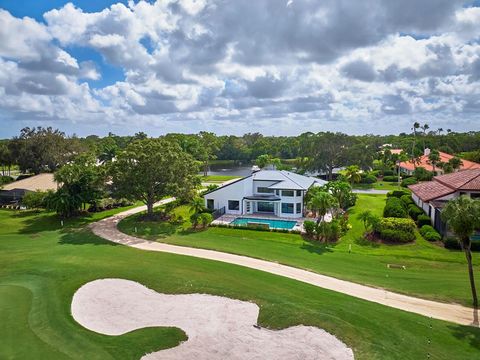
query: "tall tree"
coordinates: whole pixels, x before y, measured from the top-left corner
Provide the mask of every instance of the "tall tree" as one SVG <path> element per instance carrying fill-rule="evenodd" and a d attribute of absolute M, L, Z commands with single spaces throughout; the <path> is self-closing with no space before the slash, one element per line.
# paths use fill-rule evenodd
<path fill-rule="evenodd" d="M 334 207 L 338 205 L 336 200 L 330 193 L 323 191 L 319 191 L 314 194 L 310 199 L 308 203 L 309 208 L 313 211 L 318 215 L 317 224 L 324 220 L 325 215 Z"/>
<path fill-rule="evenodd" d="M 458 157 L 452 157 L 448 162 L 454 171 L 455 171 L 459 170 L 462 166 L 463 164 L 462 160 Z"/>
<path fill-rule="evenodd" d="M 193 157 L 182 150 L 179 145 L 175 142 L 164 139 L 146 139 L 135 141 L 129 144 L 124 151 L 118 154 L 117 159 L 112 165 L 111 169 L 114 192 L 119 196 L 132 200 L 140 200 L 146 204 L 148 217 L 153 217 L 153 204 L 166 196 L 174 196 L 184 198 L 193 197 L 195 187 L 198 183 L 197 173 L 198 169 Z"/>
<path fill-rule="evenodd" d="M 421 128 L 423 132 L 423 144 L 424 152 L 425 154 L 426 144 L 426 139 L 427 133 L 425 132 L 429 129 L 429 125 L 425 123 Z"/>
<path fill-rule="evenodd" d="M 216 153 L 219 149 L 218 143 L 218 139 L 214 133 L 206 132 L 201 131 L 198 136 L 199 136 L 200 145 L 198 149 L 197 158 L 199 160 L 202 162 L 204 176 L 208 176 L 208 170 L 210 161 L 216 159 Z"/>
<path fill-rule="evenodd" d="M 448 202 L 441 213 L 442 220 L 446 222 L 447 226 L 456 234 L 461 247 L 464 252 L 466 257 L 473 302 L 473 306 L 477 309 L 478 303 L 474 275 L 472 262 L 471 243 L 470 237 L 480 225 L 480 202 L 477 200 L 473 200 L 466 196 L 462 196 Z"/>
<path fill-rule="evenodd" d="M 333 169 L 347 165 L 347 151 L 351 141 L 351 139 L 348 135 L 341 133 L 324 132 L 316 134 L 312 137 L 307 138 L 308 144 L 307 142 L 308 154 L 305 154 L 310 157 L 311 161 L 309 168 L 312 170 L 326 171 L 329 180 L 333 180 Z"/>
<path fill-rule="evenodd" d="M 429 155 L 428 158 L 429 158 L 429 162 L 432 166 L 433 174 L 436 175 L 436 167 L 440 161 L 440 155 L 438 151 L 436 150 L 432 150 Z"/>
<path fill-rule="evenodd" d="M 355 165 L 350 165 L 344 170 L 343 174 L 350 184 L 352 185 L 361 181 L 361 176 L 359 167 Z"/>

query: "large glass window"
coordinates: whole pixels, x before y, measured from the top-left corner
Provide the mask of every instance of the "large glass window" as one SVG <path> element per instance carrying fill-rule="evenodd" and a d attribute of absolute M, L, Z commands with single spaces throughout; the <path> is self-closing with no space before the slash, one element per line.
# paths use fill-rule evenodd
<path fill-rule="evenodd" d="M 301 203 L 296 203 L 296 213 L 299 214 L 301 213 Z"/>
<path fill-rule="evenodd" d="M 258 202 L 257 205 L 257 211 L 260 212 L 270 213 L 274 213 L 274 203 L 270 202 Z"/>
<path fill-rule="evenodd" d="M 274 190 L 272 189 L 270 189 L 266 187 L 258 187 L 257 189 L 257 193 L 274 193 Z"/>
<path fill-rule="evenodd" d="M 282 213 L 289 214 L 293 214 L 294 212 L 294 204 L 292 203 L 281 203 Z"/>
<path fill-rule="evenodd" d="M 240 208 L 240 202 L 237 200 L 228 200 L 228 209 L 231 210 L 239 210 Z"/>
<path fill-rule="evenodd" d="M 294 191 L 292 190 L 282 190 L 282 196 L 287 197 L 293 197 L 294 195 Z"/>
<path fill-rule="evenodd" d="M 300 191 L 302 190 L 297 190 L 296 192 L 296 196 L 299 197 L 300 197 L 302 192 Z"/>

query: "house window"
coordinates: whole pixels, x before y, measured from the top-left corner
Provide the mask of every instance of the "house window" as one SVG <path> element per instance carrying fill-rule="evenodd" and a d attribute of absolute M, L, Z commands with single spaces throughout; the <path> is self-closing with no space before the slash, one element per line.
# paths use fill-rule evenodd
<path fill-rule="evenodd" d="M 294 204 L 292 203 L 281 203 L 282 213 L 289 214 L 293 214 L 294 212 Z"/>
<path fill-rule="evenodd" d="M 299 203 L 296 203 L 296 213 L 299 214 L 301 213 L 301 208 L 302 206 L 301 205 L 303 204 Z"/>
<path fill-rule="evenodd" d="M 292 190 L 282 190 L 282 196 L 287 197 L 293 197 L 294 195 L 294 191 Z"/>
<path fill-rule="evenodd" d="M 280 194 L 280 190 L 276 190 L 275 193 L 278 197 Z"/>
<path fill-rule="evenodd" d="M 470 196 L 472 199 L 476 199 L 480 198 L 480 193 L 471 193 Z"/>
<path fill-rule="evenodd" d="M 212 199 L 207 199 L 207 208 L 211 210 L 215 209 L 214 208 L 214 200 Z"/>
<path fill-rule="evenodd" d="M 274 203 L 270 202 L 258 202 L 257 205 L 257 211 L 259 212 L 270 213 L 274 213 Z"/>
<path fill-rule="evenodd" d="M 270 189 L 266 187 L 258 187 L 257 189 L 257 193 L 274 193 L 274 190 L 272 189 Z"/>
<path fill-rule="evenodd" d="M 301 190 L 297 190 L 296 192 L 296 196 L 299 197 L 301 197 Z"/>
<path fill-rule="evenodd" d="M 231 210 L 238 211 L 240 207 L 240 202 L 237 200 L 228 200 L 228 210 Z"/>

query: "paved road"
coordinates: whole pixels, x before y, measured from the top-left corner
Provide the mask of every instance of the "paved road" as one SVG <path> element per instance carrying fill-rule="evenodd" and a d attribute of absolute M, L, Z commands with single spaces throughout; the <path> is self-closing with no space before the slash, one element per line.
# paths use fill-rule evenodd
<path fill-rule="evenodd" d="M 456 304 L 450 304 L 437 302 L 404 295 L 347 281 L 268 261 L 216 251 L 179 246 L 145 240 L 122 233 L 117 228 L 118 222 L 125 217 L 145 210 L 145 207 L 138 207 L 121 213 L 90 225 L 93 232 L 97 235 L 110 241 L 139 249 L 150 251 L 156 251 L 189 256 L 229 263 L 246 267 L 286 277 L 326 289 L 338 292 L 369 301 L 410 312 L 463 325 L 479 326 L 478 317 L 478 311 Z M 174 199 L 170 198 L 161 201 L 156 205 L 162 205 Z"/>

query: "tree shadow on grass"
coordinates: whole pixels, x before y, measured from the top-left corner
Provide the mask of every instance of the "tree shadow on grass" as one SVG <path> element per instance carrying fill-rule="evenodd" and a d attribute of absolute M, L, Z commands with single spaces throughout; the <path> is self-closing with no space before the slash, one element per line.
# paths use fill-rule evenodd
<path fill-rule="evenodd" d="M 318 242 L 314 242 L 313 240 L 305 240 L 305 242 L 299 247 L 303 250 L 305 250 L 311 253 L 321 255 L 325 253 L 329 253 L 333 251 L 330 249 L 336 245 L 336 243 L 332 243 L 326 244 Z"/>
<path fill-rule="evenodd" d="M 89 231 L 84 229 L 79 230 L 69 230 L 64 232 L 61 236 L 58 242 L 61 245 L 101 245 L 120 246 L 117 243 L 109 241 L 97 236 Z"/>
<path fill-rule="evenodd" d="M 373 248 L 377 248 L 381 245 L 362 236 L 359 236 L 354 239 L 354 243 L 360 246 L 368 247 Z"/>
<path fill-rule="evenodd" d="M 453 335 L 457 338 L 463 341 L 468 341 L 470 345 L 480 350 L 480 328 L 478 328 L 479 324 L 479 309 L 472 309 L 473 313 L 473 324 L 478 327 L 468 326 L 448 326 L 450 330 L 452 330 Z"/>

